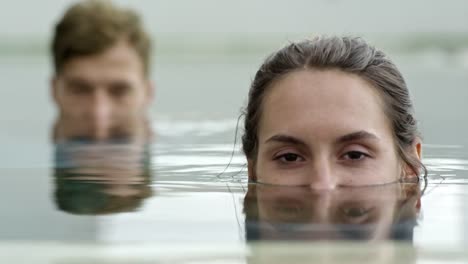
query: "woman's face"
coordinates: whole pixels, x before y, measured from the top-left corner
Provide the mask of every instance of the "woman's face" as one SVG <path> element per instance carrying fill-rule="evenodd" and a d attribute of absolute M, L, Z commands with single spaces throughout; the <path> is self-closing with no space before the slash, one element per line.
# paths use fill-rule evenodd
<path fill-rule="evenodd" d="M 391 124 L 384 112 L 384 104 L 376 89 L 359 76 L 336 70 L 304 70 L 290 73 L 273 83 L 263 99 L 258 134 L 258 153 L 255 160 L 249 160 L 249 177 L 261 183 L 297 186 L 306 185 L 314 189 L 332 189 L 342 186 L 357 186 L 383 184 L 397 181 L 402 175 L 404 171 L 396 150 L 392 134 Z"/>

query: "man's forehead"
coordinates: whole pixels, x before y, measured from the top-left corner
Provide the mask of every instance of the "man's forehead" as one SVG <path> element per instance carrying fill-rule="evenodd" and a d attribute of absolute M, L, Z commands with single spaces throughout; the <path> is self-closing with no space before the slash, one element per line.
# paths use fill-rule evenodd
<path fill-rule="evenodd" d="M 119 74 L 126 73 L 137 73 L 141 74 L 144 72 L 143 63 L 134 48 L 131 45 L 123 43 L 118 43 L 99 53 L 80 56 L 75 56 L 67 60 L 60 71 L 62 75 L 79 74 L 85 74 L 90 75 L 93 73 L 101 75 L 107 72 L 108 73 L 115 72 Z"/>

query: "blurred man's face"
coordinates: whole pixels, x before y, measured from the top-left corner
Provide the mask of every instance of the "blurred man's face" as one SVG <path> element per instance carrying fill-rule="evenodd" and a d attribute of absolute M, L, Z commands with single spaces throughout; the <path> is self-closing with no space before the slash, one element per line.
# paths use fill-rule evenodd
<path fill-rule="evenodd" d="M 59 109 L 61 118 L 73 120 L 96 139 L 106 139 L 116 124 L 125 120 L 143 117 L 152 98 L 153 89 L 144 72 L 143 64 L 135 50 L 126 41 L 120 41 L 100 54 L 71 58 L 54 78 L 53 83 L 53 97 Z"/>

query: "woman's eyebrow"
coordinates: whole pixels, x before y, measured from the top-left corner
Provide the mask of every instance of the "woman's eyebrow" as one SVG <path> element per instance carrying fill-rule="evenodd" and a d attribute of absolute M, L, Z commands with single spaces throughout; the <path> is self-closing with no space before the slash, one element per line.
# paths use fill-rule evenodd
<path fill-rule="evenodd" d="M 374 134 L 366 131 L 358 131 L 348 134 L 347 134 L 338 138 L 335 143 L 339 144 L 351 141 L 364 140 L 376 140 L 380 139 Z M 273 142 L 277 142 L 293 144 L 296 145 L 307 146 L 307 144 L 303 141 L 302 140 L 292 136 L 282 134 L 278 134 L 269 138 L 264 142 L 266 143 Z"/>
<path fill-rule="evenodd" d="M 363 131 L 352 132 L 354 133 L 347 134 L 338 138 L 335 142 L 337 144 L 344 143 L 352 141 L 363 140 L 379 140 L 379 139 L 376 135 L 366 131 L 361 130 Z"/>
<path fill-rule="evenodd" d="M 307 146 L 307 144 L 303 141 L 295 137 L 290 136 L 281 134 L 277 134 L 279 135 L 275 135 L 266 140 L 265 143 L 274 142 L 288 143 L 290 144 L 303 146 Z"/>

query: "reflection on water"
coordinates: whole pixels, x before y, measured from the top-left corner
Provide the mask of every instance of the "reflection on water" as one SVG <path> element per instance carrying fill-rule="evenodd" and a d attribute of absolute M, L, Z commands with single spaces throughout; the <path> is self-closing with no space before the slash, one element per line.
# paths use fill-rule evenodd
<path fill-rule="evenodd" d="M 151 181 L 150 158 L 149 152 L 146 146 L 127 143 L 98 143 L 94 144 L 90 142 L 63 142 L 55 145 L 55 157 L 56 165 L 54 171 L 55 193 L 55 200 L 59 209 L 70 213 L 81 214 L 101 214 L 122 212 L 136 210 L 141 204 L 143 199 L 151 196 L 152 191 L 149 185 Z"/>
<path fill-rule="evenodd" d="M 76 214 L 104 214 L 133 211 L 138 209 L 144 199 L 152 195 L 150 184 L 152 176 L 151 166 L 151 156 L 148 143 L 150 136 L 146 121 L 139 119 L 124 119 L 104 131 L 105 138 L 95 138 L 96 130 L 87 122 L 77 122 L 71 118 L 58 118 L 53 130 L 54 146 L 54 174 L 55 190 L 54 195 L 57 206 L 60 210 Z"/>
<path fill-rule="evenodd" d="M 333 191 L 314 191 L 307 187 L 285 187 L 257 184 L 259 185 L 250 184 L 244 202 L 244 210 L 246 217 L 246 224 L 247 240 L 378 240 L 388 239 L 413 241 L 413 230 L 417 221 L 417 216 L 420 210 L 420 193 L 418 184 L 392 184 L 370 187 L 339 188 Z"/>

